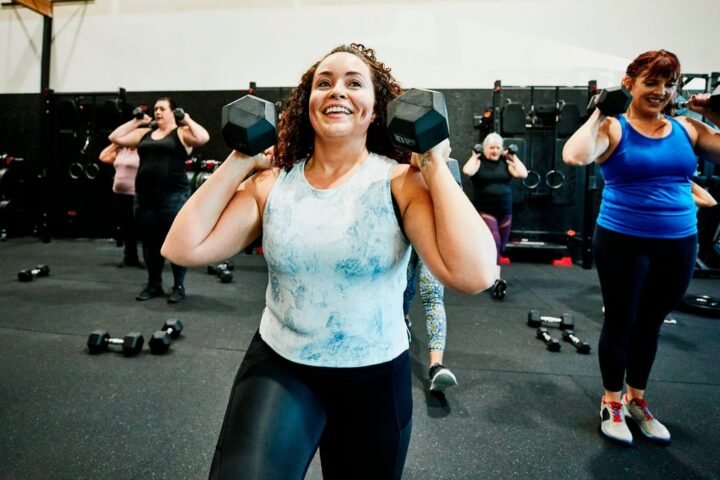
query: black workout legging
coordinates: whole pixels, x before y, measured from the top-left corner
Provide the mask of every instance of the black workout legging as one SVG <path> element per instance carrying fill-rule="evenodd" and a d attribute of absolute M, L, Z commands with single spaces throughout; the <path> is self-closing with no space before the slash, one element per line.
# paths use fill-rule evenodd
<path fill-rule="evenodd" d="M 319 446 L 323 479 L 401 479 L 411 433 L 412 399 L 409 352 L 405 352 L 392 361 L 377 365 L 355 368 L 329 368 L 300 365 L 279 357 L 256 332 L 235 379 L 211 468 L 209 479 L 302 480 Z"/>
<path fill-rule="evenodd" d="M 646 389 L 648 379 L 656 354 L 660 329 L 668 313 L 674 309 L 682 299 L 691 280 L 697 249 L 697 235 L 676 239 L 645 238 L 625 235 L 596 226 L 593 239 L 593 250 L 605 308 L 605 317 L 599 341 L 598 354 L 604 389 L 615 392 L 623 390 L 623 380 L 631 387 L 642 390 Z"/>
<path fill-rule="evenodd" d="M 484 212 L 479 212 L 480 216 L 484 220 L 490 231 L 496 244 L 497 256 L 497 265 L 500 265 L 501 256 L 508 242 L 511 231 L 512 221 L 512 214 L 496 215 Z"/>
<path fill-rule="evenodd" d="M 162 284 L 162 274 L 165 263 L 165 259 L 160 252 L 168 232 L 177 214 L 189 197 L 190 191 L 168 192 L 165 197 L 152 203 L 144 199 L 141 195 L 136 193 L 135 197 L 134 212 L 138 235 L 142 241 L 143 255 L 146 264 L 148 275 L 148 285 L 157 286 Z M 174 286 L 183 286 L 187 268 L 171 263 L 171 267 L 173 275 Z"/>

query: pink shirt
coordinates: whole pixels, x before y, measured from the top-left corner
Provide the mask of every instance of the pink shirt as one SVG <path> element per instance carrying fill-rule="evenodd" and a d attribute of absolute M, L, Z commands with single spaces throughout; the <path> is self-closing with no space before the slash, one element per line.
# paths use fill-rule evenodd
<path fill-rule="evenodd" d="M 115 169 L 115 174 L 113 186 L 113 192 L 120 194 L 131 195 L 135 195 L 135 179 L 139 164 L 139 157 L 136 149 L 123 147 L 118 152 L 113 165 Z"/>

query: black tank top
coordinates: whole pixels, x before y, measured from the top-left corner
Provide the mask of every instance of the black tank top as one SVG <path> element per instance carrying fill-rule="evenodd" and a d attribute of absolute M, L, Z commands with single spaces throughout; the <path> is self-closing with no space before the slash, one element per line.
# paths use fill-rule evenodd
<path fill-rule="evenodd" d="M 482 157 L 480 167 L 476 173 L 470 178 L 473 185 L 474 195 L 474 199 L 473 204 L 478 211 L 499 216 L 512 213 L 512 191 L 510 182 L 513 178 L 508 169 L 506 158 L 502 156 L 496 161 L 490 161 Z"/>
<path fill-rule="evenodd" d="M 188 154 L 178 135 L 178 129 L 176 128 L 164 137 L 157 140 L 152 138 L 152 131 L 145 134 L 141 140 L 138 149 L 140 161 L 136 179 L 136 193 L 143 202 L 164 198 L 168 193 L 188 190 L 189 184 L 185 169 L 185 164 Z"/>

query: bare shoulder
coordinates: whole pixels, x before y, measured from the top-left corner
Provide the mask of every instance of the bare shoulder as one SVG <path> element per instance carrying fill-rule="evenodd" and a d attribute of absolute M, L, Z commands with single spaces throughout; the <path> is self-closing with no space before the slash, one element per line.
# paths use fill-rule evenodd
<path fill-rule="evenodd" d="M 418 169 L 407 164 L 400 164 L 393 167 L 391 175 L 391 188 L 393 196 L 398 203 L 398 205 L 403 213 L 411 200 L 416 199 L 424 192 L 427 194 L 427 187 L 421 173 Z"/>
<path fill-rule="evenodd" d="M 689 135 L 692 141 L 693 145 L 697 142 L 698 136 L 703 132 L 712 130 L 708 125 L 696 119 L 689 117 L 680 115 L 675 118 L 685 129 Z"/>
<path fill-rule="evenodd" d="M 622 137 L 622 128 L 619 120 L 614 117 L 606 117 L 604 121 L 601 124 L 598 133 L 598 137 L 603 137 L 607 138 L 607 147 L 603 153 L 596 159 L 596 163 L 600 164 L 609 158 L 619 144 Z"/>

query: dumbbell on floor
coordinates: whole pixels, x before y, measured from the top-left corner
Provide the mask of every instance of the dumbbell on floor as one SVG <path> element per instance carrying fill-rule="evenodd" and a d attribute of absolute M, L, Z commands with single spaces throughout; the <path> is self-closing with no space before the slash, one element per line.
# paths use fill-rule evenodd
<path fill-rule="evenodd" d="M 18 272 L 18 280 L 22 282 L 28 282 L 33 280 L 38 277 L 44 277 L 49 275 L 50 270 L 48 265 L 42 264 L 30 269 L 25 269 Z"/>
<path fill-rule="evenodd" d="M 127 334 L 122 338 L 112 338 L 106 330 L 96 330 L 89 335 L 87 342 L 88 351 L 92 354 L 97 354 L 102 353 L 108 350 L 110 345 L 122 345 L 122 353 L 126 356 L 131 356 L 135 355 L 141 351 L 144 343 L 144 337 L 138 332 L 131 332 Z"/>
<path fill-rule="evenodd" d="M 580 340 L 579 338 L 575 336 L 573 330 L 564 330 L 562 333 L 563 340 L 573 345 L 576 349 L 577 353 L 582 354 L 589 354 L 591 349 L 589 344 Z"/>
<path fill-rule="evenodd" d="M 553 352 L 557 352 L 561 350 L 561 346 L 560 342 L 549 334 L 547 329 L 542 327 L 538 327 L 536 331 L 536 337 L 542 340 L 546 345 L 548 350 Z"/>
<path fill-rule="evenodd" d="M 151 351 L 154 354 L 163 354 L 168 351 L 173 340 L 179 337 L 183 329 L 183 325 L 179 319 L 171 319 L 164 323 L 160 330 L 154 332 L 148 343 Z"/>
<path fill-rule="evenodd" d="M 231 261 L 227 261 L 215 265 L 211 265 L 207 266 L 207 273 L 213 275 L 217 275 L 221 282 L 222 283 L 230 283 L 233 279 L 233 275 L 232 270 L 234 270 L 234 266 Z"/>
<path fill-rule="evenodd" d="M 565 330 L 570 330 L 574 329 L 574 321 L 571 313 L 563 313 L 561 317 L 541 315 L 540 310 L 533 309 L 528 312 L 527 325 L 533 328 L 544 326 L 545 327 L 559 328 Z"/>

